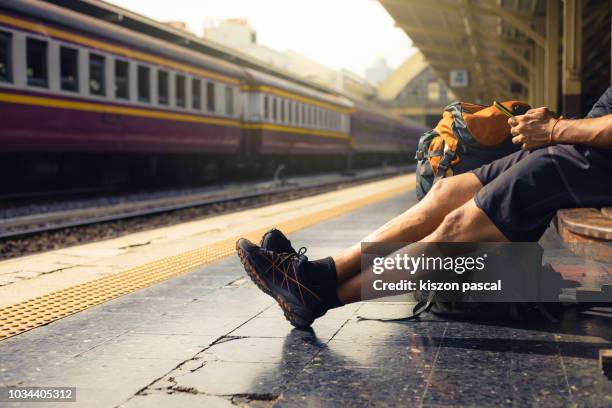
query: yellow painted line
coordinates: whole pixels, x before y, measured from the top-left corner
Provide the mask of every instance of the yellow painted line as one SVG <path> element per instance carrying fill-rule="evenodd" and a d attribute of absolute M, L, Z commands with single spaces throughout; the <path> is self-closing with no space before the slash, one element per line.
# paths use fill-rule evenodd
<path fill-rule="evenodd" d="M 71 101 L 61 99 L 5 93 L 0 93 L 0 102 L 30 105 L 66 109 L 70 109 L 91 112 L 119 114 L 130 116 L 136 116 L 156 119 L 180 121 L 196 123 L 202 123 L 223 126 L 241 127 L 248 129 L 263 129 L 273 131 L 278 131 L 315 136 L 339 138 L 344 139 L 350 139 L 350 135 L 340 132 L 328 131 L 260 123 L 258 124 L 242 124 L 236 120 L 219 118 L 205 117 L 194 115 L 135 108 L 126 107 L 115 105 L 109 105 L 89 102 Z"/>
<path fill-rule="evenodd" d="M 227 83 L 237 85 L 240 83 L 239 79 L 210 71 L 186 64 L 172 61 L 150 54 L 121 46 L 116 45 L 53 28 L 39 23 L 35 23 L 9 16 L 0 14 L 0 23 L 4 23 L 14 27 L 20 28 L 35 32 L 45 36 L 50 36 L 59 39 L 64 40 L 129 58 L 131 58 L 177 70 L 199 75 L 207 78 L 221 81 Z"/>
<path fill-rule="evenodd" d="M 154 261 L 117 273 L 21 302 L 0 309 L 0 339 L 4 339 L 78 312 L 118 297 L 181 275 L 235 253 L 235 242 L 242 236 L 259 243 L 260 236 L 273 226 L 268 226 L 243 235 L 223 240 L 207 246 Z M 414 178 L 400 182 L 393 188 L 353 200 L 343 204 L 283 222 L 275 226 L 287 233 L 291 233 L 350 212 L 367 205 L 388 199 L 415 187 Z"/>
<path fill-rule="evenodd" d="M 241 91 L 254 92 L 264 92 L 276 95 L 276 96 L 288 98 L 296 101 L 318 106 L 327 109 L 342 113 L 349 114 L 353 112 L 354 108 L 344 108 L 333 104 L 320 101 L 319 100 L 303 96 L 277 88 L 268 86 L 257 86 L 241 85 Z"/>
<path fill-rule="evenodd" d="M 137 116 L 150 118 L 200 123 L 238 127 L 240 126 L 240 121 L 220 118 L 204 117 L 195 115 L 167 112 L 103 104 L 89 102 L 71 101 L 54 98 L 50 98 L 6 93 L 0 93 L 0 102 L 41 106 L 56 108 L 70 109 L 93 112 L 120 114 L 130 116 Z"/>
<path fill-rule="evenodd" d="M 242 127 L 248 129 L 257 129 L 274 131 L 295 133 L 299 134 L 303 134 L 326 137 L 345 139 L 350 139 L 350 135 L 345 133 L 340 132 L 319 130 L 293 127 L 272 124 L 258 123 L 253 124 L 243 124 Z"/>

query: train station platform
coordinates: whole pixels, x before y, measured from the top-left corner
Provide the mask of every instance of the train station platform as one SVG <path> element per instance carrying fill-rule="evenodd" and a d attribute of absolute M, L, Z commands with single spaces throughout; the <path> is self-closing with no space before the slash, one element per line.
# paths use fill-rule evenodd
<path fill-rule="evenodd" d="M 325 406 L 511 406 L 612 406 L 612 388 L 597 366 L 598 349 L 609 348 L 612 335 L 609 310 L 581 314 L 569 313 L 560 323 L 512 324 L 505 322 L 472 322 L 450 321 L 428 315 L 419 322 L 366 320 L 406 316 L 411 310 L 411 303 L 361 302 L 333 310 L 315 322 L 311 331 L 292 329 L 273 300 L 257 289 L 247 277 L 236 255 L 222 252 L 218 257 L 193 270 L 169 276 L 118 297 L 72 311 L 70 315 L 0 341 L 0 386 L 76 386 L 77 402 L 60 405 L 74 407 L 126 407 Z M 411 176 L 405 176 L 246 212 L 258 232 L 272 222 L 288 227 L 293 244 L 307 246 L 310 259 L 326 256 L 348 246 L 416 202 Z M 237 231 L 219 231 L 215 241 L 202 242 L 202 225 L 179 226 L 185 234 L 148 232 L 166 237 L 157 249 L 158 254 L 174 260 L 171 248 L 192 251 L 191 245 L 209 246 L 228 239 Z M 133 246 L 125 265 L 142 264 L 150 256 Z M 109 271 L 102 279 L 124 280 L 123 272 Z M 552 233 L 547 235 L 546 244 L 553 252 L 559 248 Z M 296 225 L 293 220 L 306 214 L 309 222 Z M 242 213 L 233 217 L 237 225 L 246 221 Z M 30 406 L 26 403 L 3 403 L 7 406 Z M 64 289 L 51 285 L 56 292 Z"/>

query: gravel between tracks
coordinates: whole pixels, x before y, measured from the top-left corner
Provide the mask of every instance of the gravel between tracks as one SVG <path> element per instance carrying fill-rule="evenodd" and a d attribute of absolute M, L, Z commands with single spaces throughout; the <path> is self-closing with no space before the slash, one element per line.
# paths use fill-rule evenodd
<path fill-rule="evenodd" d="M 0 240 L 0 260 L 8 259 L 92 242 L 114 238 L 137 232 L 174 225 L 180 223 L 192 221 L 216 215 L 248 209 L 336 190 L 372 181 L 376 179 L 348 181 L 329 186 L 310 188 L 282 193 L 272 194 L 234 201 L 213 204 L 156 214 L 94 224 L 77 227 L 66 228 L 22 237 Z"/>

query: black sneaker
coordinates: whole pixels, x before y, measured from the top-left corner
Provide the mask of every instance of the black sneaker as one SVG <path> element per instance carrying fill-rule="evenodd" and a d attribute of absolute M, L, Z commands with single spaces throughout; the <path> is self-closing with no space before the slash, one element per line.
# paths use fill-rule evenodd
<path fill-rule="evenodd" d="M 287 320 L 294 326 L 298 328 L 305 328 L 310 326 L 315 318 L 322 316 L 326 311 L 319 295 L 306 284 L 305 275 L 305 266 L 308 260 L 304 254 L 306 248 L 301 248 L 299 252 L 289 253 L 278 253 L 262 248 L 243 238 L 237 241 L 236 250 L 247 273 L 254 283 L 263 291 L 274 298 L 282 309 Z"/>
<path fill-rule="evenodd" d="M 279 229 L 273 228 L 267 232 L 262 236 L 260 246 L 265 249 L 275 252 L 284 253 L 296 253 L 296 250 L 292 246 L 290 241 Z"/>

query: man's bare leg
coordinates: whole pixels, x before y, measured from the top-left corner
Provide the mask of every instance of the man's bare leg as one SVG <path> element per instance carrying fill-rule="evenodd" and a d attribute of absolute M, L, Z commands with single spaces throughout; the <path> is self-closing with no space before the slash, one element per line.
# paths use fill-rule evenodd
<path fill-rule="evenodd" d="M 471 199 L 483 187 L 478 178 L 472 173 L 466 173 L 442 180 L 434 185 L 429 193 L 418 203 L 400 215 L 394 218 L 363 239 L 362 242 L 415 242 L 422 239 L 432 233 L 440 224 L 449 213 Z M 337 256 L 333 256 L 339 285 L 359 273 L 361 268 L 361 243 L 359 242 Z"/>
<path fill-rule="evenodd" d="M 472 198 L 459 207 L 449 212 L 434 230 L 422 239 L 421 242 L 507 242 L 507 239 L 491 221 L 488 217 L 481 209 L 476 206 L 475 202 Z M 338 285 L 337 293 L 338 297 L 343 304 L 353 303 L 361 300 L 363 274 L 359 273 Z M 418 246 L 411 248 L 409 246 L 406 253 L 410 256 L 412 250 L 414 256 L 419 256 L 422 252 L 422 247 Z"/>

